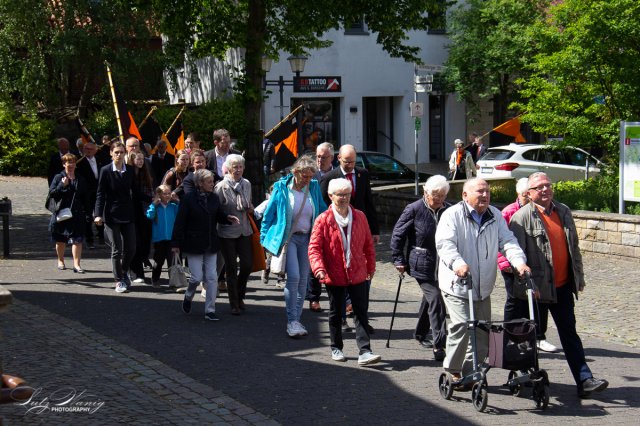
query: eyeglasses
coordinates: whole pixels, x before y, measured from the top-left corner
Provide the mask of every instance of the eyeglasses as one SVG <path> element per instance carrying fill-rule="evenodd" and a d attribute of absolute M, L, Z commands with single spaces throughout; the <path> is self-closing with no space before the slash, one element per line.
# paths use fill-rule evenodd
<path fill-rule="evenodd" d="M 334 193 L 333 195 L 341 198 L 348 197 L 352 194 L 350 193 Z"/>
<path fill-rule="evenodd" d="M 332 157 L 331 155 L 327 155 L 321 156 L 322 155 L 317 155 L 316 158 L 319 159 L 327 159 Z"/>
<path fill-rule="evenodd" d="M 553 187 L 554 186 L 550 183 L 546 183 L 548 184 L 543 184 L 536 187 L 532 187 L 528 189 L 533 190 L 534 190 L 538 192 L 542 191 L 546 189 L 552 189 Z"/>
<path fill-rule="evenodd" d="M 354 164 L 356 161 L 355 160 L 351 161 L 341 159 L 340 162 L 347 164 Z"/>

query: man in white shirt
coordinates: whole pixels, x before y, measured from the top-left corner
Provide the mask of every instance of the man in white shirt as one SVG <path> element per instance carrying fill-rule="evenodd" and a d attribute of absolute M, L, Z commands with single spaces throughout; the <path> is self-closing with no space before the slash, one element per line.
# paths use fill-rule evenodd
<path fill-rule="evenodd" d="M 90 206 L 95 205 L 98 185 L 99 171 L 104 164 L 98 163 L 96 156 L 97 150 L 96 144 L 92 142 L 86 142 L 83 147 L 83 157 L 77 162 L 76 173 L 81 176 L 85 181 L 89 190 Z M 90 210 L 86 217 L 85 240 L 88 249 L 95 249 L 93 226 L 94 221 Z M 96 225 L 97 235 L 102 245 L 104 242 L 104 225 Z"/>
<path fill-rule="evenodd" d="M 230 148 L 231 140 L 229 132 L 225 129 L 218 129 L 213 132 L 214 149 L 206 151 L 205 155 L 207 162 L 206 168 L 214 172 L 215 182 L 222 180 L 224 174 L 222 165 L 223 165 L 229 153 L 241 155 L 239 152 Z"/>

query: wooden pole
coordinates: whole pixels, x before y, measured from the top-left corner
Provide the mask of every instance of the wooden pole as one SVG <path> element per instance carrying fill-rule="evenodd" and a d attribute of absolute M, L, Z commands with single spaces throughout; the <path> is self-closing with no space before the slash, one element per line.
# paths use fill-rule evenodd
<path fill-rule="evenodd" d="M 107 61 L 105 61 L 105 66 L 106 66 L 109 83 L 111 93 L 118 127 L 120 141 L 125 144 L 122 126 L 117 105 L 117 101 L 116 97 L 115 90 L 112 80 L 112 76 L 111 72 L 110 67 Z"/>

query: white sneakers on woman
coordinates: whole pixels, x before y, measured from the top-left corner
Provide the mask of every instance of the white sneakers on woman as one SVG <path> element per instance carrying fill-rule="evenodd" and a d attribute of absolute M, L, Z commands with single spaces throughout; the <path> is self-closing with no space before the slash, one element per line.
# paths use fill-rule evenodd
<path fill-rule="evenodd" d="M 300 322 L 296 321 L 292 321 L 287 324 L 287 334 L 291 337 L 301 336 L 305 336 L 308 335 L 308 331 L 306 329 Z"/>

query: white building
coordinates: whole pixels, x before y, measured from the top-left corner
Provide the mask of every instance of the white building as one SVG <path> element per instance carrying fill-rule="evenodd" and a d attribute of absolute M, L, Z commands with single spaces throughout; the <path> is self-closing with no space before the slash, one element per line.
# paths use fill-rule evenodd
<path fill-rule="evenodd" d="M 346 30 L 334 30 L 327 33 L 326 38 L 334 42 L 331 47 L 309 52 L 305 68 L 301 75 L 303 89 L 313 88 L 313 83 L 320 83 L 315 91 L 294 91 L 293 85 L 283 86 L 283 116 L 300 103 L 305 103 L 307 114 L 304 128 L 306 146 L 311 148 L 319 142 L 330 141 L 337 147 L 344 144 L 352 144 L 359 150 L 370 150 L 388 153 L 411 166 L 415 161 L 415 120 L 411 115 L 410 104 L 414 99 L 414 64 L 389 56 L 376 42 L 376 35 L 360 28 Z M 453 140 L 457 138 L 465 140 L 467 133 L 464 104 L 457 101 L 454 93 L 418 93 L 417 100 L 424 104 L 424 114 L 421 118 L 421 128 L 418 134 L 419 164 L 445 160 L 453 150 Z M 407 44 L 421 47 L 421 59 L 426 64 L 441 65 L 446 58 L 447 37 L 443 34 L 430 34 L 426 32 L 412 32 Z M 196 87 L 181 83 L 177 92 L 172 93 L 172 103 L 180 98 L 190 102 L 200 103 L 222 93 L 211 84 L 211 62 L 200 61 L 197 71 L 206 84 Z M 263 110 L 263 126 L 267 131 L 280 121 L 281 109 L 278 85 L 270 85 L 266 88 L 271 92 L 265 102 Z M 274 82 L 281 76 L 290 83 L 294 76 L 288 61 L 289 53 L 280 51 L 280 60 L 273 63 L 265 79 Z M 231 67 L 226 70 L 218 63 L 215 67 L 229 75 Z M 333 92 L 325 90 L 325 85 L 332 85 Z"/>

